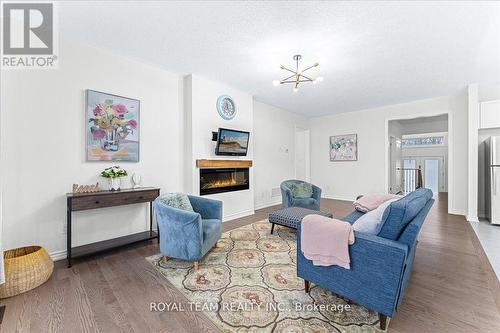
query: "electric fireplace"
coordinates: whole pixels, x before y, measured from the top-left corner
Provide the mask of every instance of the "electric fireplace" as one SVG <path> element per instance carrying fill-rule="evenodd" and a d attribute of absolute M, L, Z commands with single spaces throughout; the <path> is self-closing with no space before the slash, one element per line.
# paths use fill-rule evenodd
<path fill-rule="evenodd" d="M 243 190 L 249 189 L 249 168 L 209 168 L 205 169 L 200 169 L 200 195 L 204 195 L 227 192 Z"/>

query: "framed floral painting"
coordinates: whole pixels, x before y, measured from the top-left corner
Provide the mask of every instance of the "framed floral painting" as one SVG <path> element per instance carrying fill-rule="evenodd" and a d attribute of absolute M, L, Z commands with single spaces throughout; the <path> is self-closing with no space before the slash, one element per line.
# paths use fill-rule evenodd
<path fill-rule="evenodd" d="M 330 161 L 357 161 L 357 134 L 348 134 L 350 135 L 346 135 L 330 136 Z"/>
<path fill-rule="evenodd" d="M 92 90 L 86 90 L 86 145 L 87 161 L 122 161 L 139 162 L 139 123 L 140 101 L 135 99 L 110 94 Z"/>

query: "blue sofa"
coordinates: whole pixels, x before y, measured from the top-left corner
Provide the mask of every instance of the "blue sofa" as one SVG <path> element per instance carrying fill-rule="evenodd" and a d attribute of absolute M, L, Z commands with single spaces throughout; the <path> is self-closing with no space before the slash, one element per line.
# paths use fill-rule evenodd
<path fill-rule="evenodd" d="M 311 183 L 313 191 L 312 197 L 308 198 L 295 198 L 290 187 L 291 184 L 296 184 L 307 183 L 300 180 L 286 180 L 281 183 L 280 187 L 282 195 L 282 208 L 293 207 L 300 207 L 318 211 L 320 210 L 321 188 L 320 188 L 312 184 Z"/>
<path fill-rule="evenodd" d="M 411 274 L 416 248 L 418 234 L 425 219 L 434 202 L 431 189 L 420 188 L 389 205 L 382 217 L 383 225 L 378 235 L 371 235 L 355 231 L 355 243 L 349 246 L 349 251 L 351 263 L 349 270 L 336 266 L 316 266 L 302 255 L 300 240 L 301 229 L 299 224 L 297 234 L 297 275 L 305 280 L 306 292 L 309 292 L 309 286 L 311 282 L 379 313 L 381 329 L 385 329 L 387 317 L 391 317 L 401 304 Z M 363 213 L 355 211 L 342 219 L 353 224 Z"/>
<path fill-rule="evenodd" d="M 188 195 L 189 200 L 193 208 L 194 212 L 188 211 L 168 206 L 158 198 L 154 201 L 155 213 L 160 235 L 160 251 L 164 256 L 174 258 L 193 261 L 195 269 L 198 269 L 198 263 L 209 250 L 216 245 L 221 236 L 222 214 L 222 201 Z"/>

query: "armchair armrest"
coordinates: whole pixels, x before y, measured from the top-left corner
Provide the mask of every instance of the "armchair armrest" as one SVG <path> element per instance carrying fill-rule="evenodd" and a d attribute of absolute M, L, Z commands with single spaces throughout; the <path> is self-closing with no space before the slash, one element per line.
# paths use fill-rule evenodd
<path fill-rule="evenodd" d="M 194 211 L 200 214 L 203 219 L 218 219 L 222 221 L 222 201 L 216 200 L 195 196 L 188 195 L 190 202 L 193 207 Z"/>
<path fill-rule="evenodd" d="M 315 185 L 312 185 L 313 193 L 312 197 L 318 201 L 318 203 L 321 199 L 321 193 L 322 189 Z"/>
<path fill-rule="evenodd" d="M 281 184 L 280 187 L 282 195 L 282 205 L 284 209 L 293 205 L 293 196 L 292 192 L 288 187 Z"/>
<path fill-rule="evenodd" d="M 350 270 L 344 269 L 338 266 L 331 266 L 325 267 L 315 266 L 302 255 L 300 243 L 300 235 L 301 229 L 299 223 L 298 227 L 297 254 L 297 271 L 299 276 L 371 309 L 392 317 L 402 286 L 402 277 L 405 269 L 408 252 L 408 248 L 405 244 L 373 235 L 355 232 L 355 243 L 349 246 L 350 262 Z"/>
<path fill-rule="evenodd" d="M 182 258 L 175 255 L 175 253 L 180 252 L 189 254 L 189 257 L 201 252 L 203 232 L 201 218 L 199 213 L 184 210 L 171 207 L 162 203 L 159 199 L 155 199 L 154 204 L 156 219 L 160 233 L 160 249 L 168 255 L 175 257 Z M 185 242 L 179 242 L 183 240 Z"/>

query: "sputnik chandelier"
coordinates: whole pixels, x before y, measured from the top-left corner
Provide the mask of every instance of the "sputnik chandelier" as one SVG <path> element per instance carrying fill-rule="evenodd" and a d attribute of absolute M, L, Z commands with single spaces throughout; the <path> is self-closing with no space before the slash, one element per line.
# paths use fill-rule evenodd
<path fill-rule="evenodd" d="M 277 86 L 283 84 L 288 84 L 290 83 L 294 85 L 293 89 L 294 93 L 298 91 L 298 84 L 305 82 L 311 82 L 315 84 L 324 80 L 321 76 L 314 79 L 308 76 L 303 73 L 311 69 L 319 66 L 319 63 L 314 63 L 313 65 L 299 71 L 299 62 L 303 56 L 294 54 L 293 59 L 296 63 L 295 70 L 290 69 L 282 65 L 281 64 L 280 68 L 289 72 L 293 74 L 281 80 L 274 80 L 273 85 Z"/>

